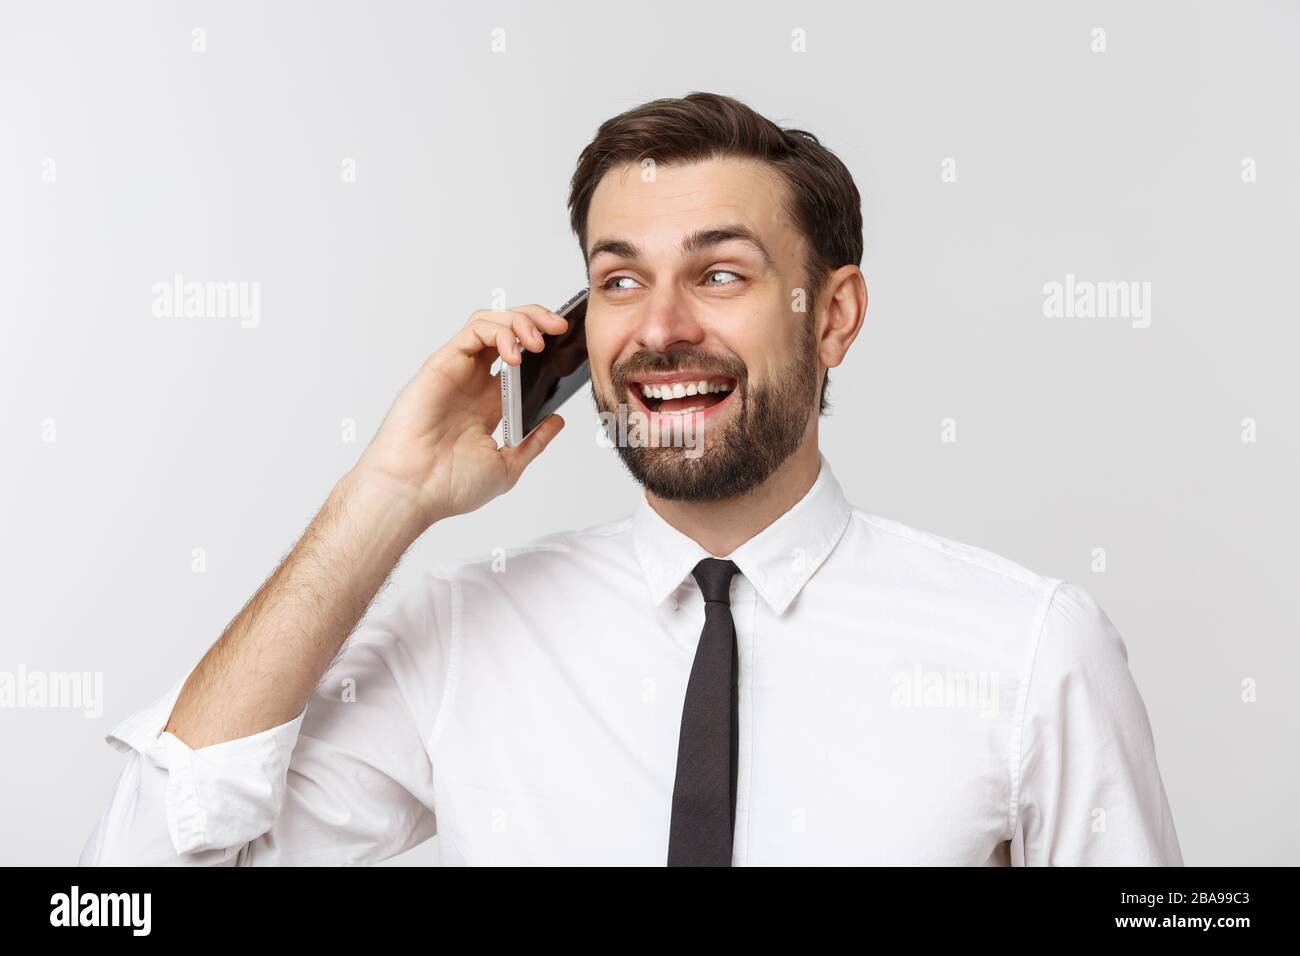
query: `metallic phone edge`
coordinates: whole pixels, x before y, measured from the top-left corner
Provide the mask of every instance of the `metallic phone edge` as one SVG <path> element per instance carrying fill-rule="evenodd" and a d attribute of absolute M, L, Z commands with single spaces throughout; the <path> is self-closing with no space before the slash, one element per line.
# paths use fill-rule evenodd
<path fill-rule="evenodd" d="M 501 361 L 502 439 L 504 447 L 516 447 L 523 441 L 522 404 L 520 372 L 520 366 Z M 556 312 L 565 317 L 573 308 L 589 294 L 589 288 L 584 288 L 569 298 Z"/>

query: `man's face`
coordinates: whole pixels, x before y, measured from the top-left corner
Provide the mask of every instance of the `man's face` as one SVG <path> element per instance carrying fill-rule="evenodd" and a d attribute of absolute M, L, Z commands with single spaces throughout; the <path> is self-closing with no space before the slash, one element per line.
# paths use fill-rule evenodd
<path fill-rule="evenodd" d="M 802 290 L 804 240 L 780 207 L 787 188 L 778 174 L 757 163 L 730 158 L 654 169 L 652 180 L 638 166 L 628 165 L 607 172 L 593 194 L 588 219 L 589 300 L 586 327 L 594 399 L 600 412 L 644 423 L 649 441 L 618 442 L 619 454 L 633 476 L 654 494 L 669 500 L 716 500 L 745 493 L 767 478 L 798 448 L 817 409 L 819 380 L 811 313 L 805 310 L 814 290 Z"/>

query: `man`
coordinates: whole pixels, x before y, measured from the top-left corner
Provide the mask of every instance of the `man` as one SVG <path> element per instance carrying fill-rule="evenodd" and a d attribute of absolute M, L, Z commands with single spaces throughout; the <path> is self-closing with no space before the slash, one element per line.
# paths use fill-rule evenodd
<path fill-rule="evenodd" d="M 566 321 L 538 305 L 477 313 L 409 381 L 353 469 L 340 480 L 300 542 L 195 668 L 158 702 L 125 720 L 107 739 L 130 757 L 82 863 L 282 864 L 379 862 L 436 834 L 444 864 L 1182 864 L 1144 710 L 1118 632 L 1088 592 L 988 553 L 853 508 L 818 448 L 827 370 L 842 363 L 866 313 L 860 198 L 848 170 L 811 135 L 779 128 L 731 98 L 702 94 L 648 103 L 604 123 L 576 166 L 569 206 L 591 282 L 587 329 L 594 401 L 603 413 L 634 413 L 654 436 L 688 418 L 702 433 L 702 447 L 627 441 L 617 451 L 646 494 L 630 518 L 541 539 L 505 557 L 431 571 L 386 614 L 357 623 L 408 545 L 437 521 L 476 509 L 509 489 L 564 424 L 552 416 L 515 450 L 492 439 L 501 414 L 494 360 L 516 364 Z"/>

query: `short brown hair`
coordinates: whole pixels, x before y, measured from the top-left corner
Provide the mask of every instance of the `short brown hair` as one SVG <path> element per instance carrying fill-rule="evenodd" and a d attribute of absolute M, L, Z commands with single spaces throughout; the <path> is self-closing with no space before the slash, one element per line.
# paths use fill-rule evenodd
<path fill-rule="evenodd" d="M 860 194 L 846 166 L 811 133 L 797 129 L 783 129 L 734 98 L 714 93 L 692 92 L 683 98 L 663 98 L 650 101 L 605 121 L 579 157 L 571 182 L 569 201 L 571 224 L 585 260 L 589 206 L 597 185 L 611 168 L 652 158 L 657 164 L 691 163 L 718 157 L 753 158 L 773 166 L 788 185 L 787 214 L 802 232 L 808 252 L 804 267 L 808 283 L 808 309 L 811 314 L 818 290 L 830 272 L 846 264 L 860 265 L 863 252 L 863 225 Z M 820 412 L 824 414 L 829 406 L 826 395 L 829 373 L 821 385 Z"/>

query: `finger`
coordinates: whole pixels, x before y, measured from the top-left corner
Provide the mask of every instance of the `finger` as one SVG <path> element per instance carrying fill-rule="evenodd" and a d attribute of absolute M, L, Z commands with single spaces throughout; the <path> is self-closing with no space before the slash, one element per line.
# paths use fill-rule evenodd
<path fill-rule="evenodd" d="M 504 326 L 497 326 L 495 339 L 497 350 L 503 360 L 514 365 L 521 365 L 522 357 L 520 346 L 516 341 L 514 332 L 511 328 Z"/>
<path fill-rule="evenodd" d="M 528 314 L 518 310 L 507 313 L 511 319 L 510 328 L 523 346 L 534 352 L 541 352 L 544 347 L 543 333 L 539 330 L 536 320 Z"/>
<path fill-rule="evenodd" d="M 568 326 L 568 320 L 555 312 L 537 304 L 530 304 L 517 307 L 514 311 L 527 317 L 532 324 L 551 334 L 558 334 L 566 330 Z"/>
<path fill-rule="evenodd" d="M 553 412 L 529 434 L 520 445 L 514 448 L 503 448 L 502 453 L 506 461 L 511 488 L 516 483 L 526 467 L 539 455 L 564 426 L 564 418 Z"/>
<path fill-rule="evenodd" d="M 519 365 L 522 359 L 520 348 L 514 338 L 521 333 L 520 340 L 533 351 L 541 351 L 542 343 L 538 325 L 555 335 L 568 327 L 567 319 L 538 305 L 527 305 L 518 310 L 477 310 L 451 343 L 464 355 L 489 364 L 498 356 L 514 365 Z M 500 331 L 507 331 L 509 336 L 502 336 Z"/>
<path fill-rule="evenodd" d="M 507 323 L 523 347 L 533 352 L 542 352 L 544 345 L 543 330 L 556 334 L 567 327 L 567 320 L 537 305 L 530 305 L 511 310 L 504 310 L 497 314 L 502 322 Z"/>
<path fill-rule="evenodd" d="M 489 359 L 493 359 L 500 353 L 497 334 L 503 327 L 498 324 L 483 320 L 471 320 L 457 334 L 450 345 L 466 356 L 478 359 L 486 351 L 490 352 Z"/>
<path fill-rule="evenodd" d="M 556 313 L 537 304 L 529 304 L 512 309 L 490 310 L 478 310 L 471 316 L 472 320 L 487 321 L 510 327 L 523 345 L 534 351 L 541 351 L 541 333 L 559 334 L 568 328 L 568 320 Z"/>

